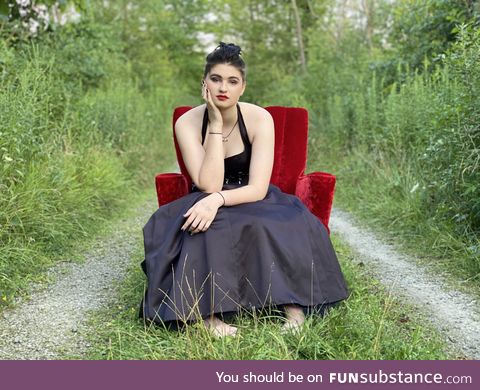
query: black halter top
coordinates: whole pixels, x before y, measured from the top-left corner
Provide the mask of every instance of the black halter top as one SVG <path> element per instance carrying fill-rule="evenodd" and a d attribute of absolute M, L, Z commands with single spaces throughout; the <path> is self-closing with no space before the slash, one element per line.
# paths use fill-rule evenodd
<path fill-rule="evenodd" d="M 248 135 L 239 104 L 237 103 L 238 122 L 242 141 L 244 145 L 244 149 L 241 153 L 228 157 L 224 159 L 224 184 L 248 184 L 249 169 L 251 154 L 251 145 L 248 138 Z M 206 107 L 205 109 L 202 126 L 202 145 L 204 144 L 208 122 L 208 110 Z M 198 190 L 193 183 L 192 190 Z"/>

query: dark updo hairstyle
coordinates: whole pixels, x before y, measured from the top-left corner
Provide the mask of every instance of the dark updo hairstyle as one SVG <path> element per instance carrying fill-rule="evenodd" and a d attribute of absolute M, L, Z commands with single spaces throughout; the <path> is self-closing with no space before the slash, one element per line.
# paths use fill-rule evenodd
<path fill-rule="evenodd" d="M 204 79 L 212 68 L 214 66 L 218 64 L 223 64 L 227 63 L 232 65 L 239 70 L 242 76 L 243 81 L 245 82 L 246 76 L 246 66 L 244 61 L 241 57 L 241 48 L 238 46 L 232 43 L 227 44 L 221 41 L 220 43 L 211 53 L 207 55 L 206 59 L 206 63 L 204 73 Z"/>

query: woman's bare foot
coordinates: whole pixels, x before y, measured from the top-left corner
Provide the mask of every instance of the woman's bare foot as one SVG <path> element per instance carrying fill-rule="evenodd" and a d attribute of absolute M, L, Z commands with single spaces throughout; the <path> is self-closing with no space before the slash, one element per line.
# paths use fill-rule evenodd
<path fill-rule="evenodd" d="M 237 332 L 237 328 L 229 325 L 222 321 L 217 317 L 213 316 L 204 320 L 204 323 L 207 329 L 211 330 L 216 337 L 235 336 L 236 332 Z"/>
<path fill-rule="evenodd" d="M 286 321 L 282 328 L 282 332 L 286 332 L 291 330 L 296 331 L 300 330 L 300 329 L 303 324 L 305 320 L 305 316 L 303 310 L 300 306 L 291 304 L 293 305 L 288 305 L 284 306 L 285 310 L 286 317 Z"/>

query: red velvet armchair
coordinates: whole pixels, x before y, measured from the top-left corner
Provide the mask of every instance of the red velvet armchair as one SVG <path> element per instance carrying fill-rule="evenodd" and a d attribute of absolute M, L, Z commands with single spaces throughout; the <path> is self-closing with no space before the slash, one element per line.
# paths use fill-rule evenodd
<path fill-rule="evenodd" d="M 334 175 L 324 172 L 303 173 L 306 167 L 308 135 L 308 113 L 306 109 L 302 108 L 275 106 L 264 107 L 273 116 L 275 128 L 275 147 L 274 164 L 270 182 L 280 188 L 283 192 L 296 195 L 325 226 L 330 235 L 328 224 L 332 207 L 336 179 Z M 157 175 L 155 179 L 159 207 L 189 193 L 192 183 L 191 179 L 184 164 L 174 131 L 173 132 L 174 140 L 178 162 L 182 173 L 162 173 Z M 173 129 L 177 118 L 193 107 L 185 106 L 175 108 L 173 116 Z"/>

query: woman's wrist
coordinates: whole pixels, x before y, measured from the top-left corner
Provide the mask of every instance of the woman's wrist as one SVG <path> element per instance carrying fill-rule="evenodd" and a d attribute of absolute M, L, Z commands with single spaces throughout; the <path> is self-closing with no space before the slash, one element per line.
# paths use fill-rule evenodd
<path fill-rule="evenodd" d="M 208 131 L 211 132 L 218 133 L 222 133 L 222 127 L 224 126 L 218 125 L 210 125 Z"/>
<path fill-rule="evenodd" d="M 225 204 L 225 199 L 223 195 L 219 192 L 215 192 L 217 199 L 218 197 L 219 203 L 219 207 L 224 206 Z"/>
<path fill-rule="evenodd" d="M 222 128 L 220 127 L 210 127 L 208 131 L 209 134 L 215 135 L 215 138 L 221 138 L 217 136 L 219 135 L 221 135 L 223 136 Z"/>

